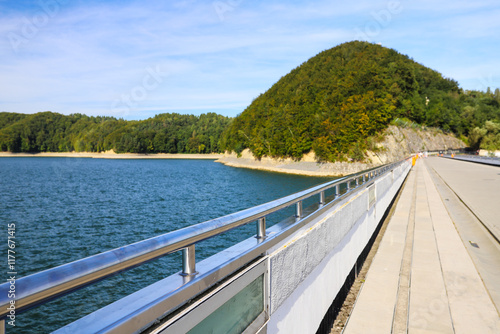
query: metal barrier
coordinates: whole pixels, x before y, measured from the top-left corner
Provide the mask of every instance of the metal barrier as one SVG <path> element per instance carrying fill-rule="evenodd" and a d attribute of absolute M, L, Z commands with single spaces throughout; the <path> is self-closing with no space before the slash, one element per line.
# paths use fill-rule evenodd
<path fill-rule="evenodd" d="M 257 259 L 265 248 L 274 245 L 297 229 L 303 219 L 312 213 L 305 214 L 302 202 L 314 196 L 319 196 L 317 203 L 318 210 L 322 207 L 344 198 L 355 190 L 367 187 L 378 177 L 408 161 L 407 159 L 368 170 L 332 181 L 273 201 L 218 218 L 181 229 L 89 257 L 24 277 L 16 280 L 16 296 L 15 300 L 16 314 L 37 306 L 108 277 L 177 251 L 183 251 L 182 270 L 179 275 L 183 277 L 183 284 L 187 286 L 202 278 L 207 282 L 181 295 L 185 302 L 200 293 L 200 289 L 207 289 L 237 270 Z M 256 235 L 258 242 L 251 250 L 238 257 L 238 262 L 224 264 L 227 268 L 221 272 L 221 265 L 217 269 L 217 275 L 210 276 L 211 272 L 197 272 L 195 257 L 195 244 L 199 242 L 252 222 L 257 222 Z M 290 206 L 296 206 L 295 219 L 296 223 L 286 227 L 285 232 L 269 237 L 266 233 L 266 216 Z M 0 285 L 0 332 L 4 331 L 5 320 L 9 313 L 8 307 L 12 300 L 8 298 L 9 282 Z M 327 190 L 336 191 L 329 199 L 324 195 Z M 172 310 L 178 308 L 181 304 L 172 306 Z M 175 293 L 183 289 L 176 286 Z M 341 193 L 341 188 L 346 190 Z"/>
<path fill-rule="evenodd" d="M 453 158 L 453 159 L 466 161 L 484 164 L 498 166 L 500 166 L 500 158 L 496 157 L 490 157 L 475 155 L 467 155 L 459 154 L 461 155 L 455 154 L 457 155 L 444 155 L 445 158 Z"/>

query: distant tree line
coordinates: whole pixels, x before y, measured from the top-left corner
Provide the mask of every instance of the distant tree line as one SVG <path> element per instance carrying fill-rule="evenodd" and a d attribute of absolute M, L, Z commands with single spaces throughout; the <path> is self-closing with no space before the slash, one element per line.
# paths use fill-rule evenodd
<path fill-rule="evenodd" d="M 127 121 L 110 117 L 91 117 L 80 114 L 73 114 L 68 116 L 51 112 L 42 112 L 34 114 L 23 114 L 0 112 L 0 150 L 14 152 L 99 152 L 113 150 L 118 153 L 206 153 L 221 152 L 220 138 L 223 131 L 227 128 L 230 118 L 212 113 L 204 114 L 197 116 L 172 113 L 161 114 L 143 121 Z"/>

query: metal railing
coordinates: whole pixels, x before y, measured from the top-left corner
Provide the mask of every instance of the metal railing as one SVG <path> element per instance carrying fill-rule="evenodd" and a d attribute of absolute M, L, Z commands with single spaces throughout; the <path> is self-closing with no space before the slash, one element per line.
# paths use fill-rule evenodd
<path fill-rule="evenodd" d="M 296 209 L 295 217 L 299 220 L 303 218 L 304 212 L 302 205 L 303 201 L 319 194 L 318 206 L 323 206 L 328 202 L 324 192 L 331 189 L 335 191 L 329 203 L 341 197 L 341 188 L 346 189 L 342 196 L 367 183 L 373 182 L 373 179 L 404 163 L 406 159 L 398 162 L 378 167 L 345 177 L 263 204 L 231 214 L 118 248 L 33 274 L 16 280 L 16 314 L 49 301 L 98 281 L 138 266 L 171 253 L 179 251 L 183 252 L 182 270 L 181 275 L 185 276 L 196 277 L 195 244 L 199 242 L 252 222 L 257 222 L 256 238 L 261 239 L 266 238 L 266 216 L 283 209 L 294 205 Z M 8 297 L 9 283 L 0 284 L 0 321 L 4 321 L 9 313 L 8 306 L 11 301 Z"/>
<path fill-rule="evenodd" d="M 496 157 L 489 157 L 485 156 L 473 155 L 458 154 L 453 156 L 449 155 L 444 155 L 445 158 L 453 158 L 453 159 L 466 161 L 473 162 L 490 165 L 499 166 L 500 166 L 500 158 Z"/>

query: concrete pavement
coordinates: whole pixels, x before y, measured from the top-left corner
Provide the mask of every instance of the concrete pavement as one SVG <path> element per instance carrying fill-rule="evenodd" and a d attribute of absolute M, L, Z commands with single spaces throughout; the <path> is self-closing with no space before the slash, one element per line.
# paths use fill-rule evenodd
<path fill-rule="evenodd" d="M 443 180 L 460 198 L 497 239 L 500 240 L 500 168 L 497 166 L 492 166 L 451 159 L 437 158 L 428 159 L 428 165 L 437 172 Z"/>
<path fill-rule="evenodd" d="M 439 158 L 426 160 L 428 169 L 448 212 L 458 231 L 464 245 L 472 259 L 498 311 L 500 310 L 500 244 L 490 232 L 477 217 L 464 203 L 457 195 L 452 188 L 448 186 L 434 168 L 435 167 L 439 170 L 439 166 L 445 159 L 440 159 Z"/>
<path fill-rule="evenodd" d="M 499 314 L 450 216 L 427 168 L 427 162 L 421 159 L 411 172 L 375 257 L 368 272 L 366 279 L 347 324 L 343 333 L 500 333 L 500 321 Z"/>

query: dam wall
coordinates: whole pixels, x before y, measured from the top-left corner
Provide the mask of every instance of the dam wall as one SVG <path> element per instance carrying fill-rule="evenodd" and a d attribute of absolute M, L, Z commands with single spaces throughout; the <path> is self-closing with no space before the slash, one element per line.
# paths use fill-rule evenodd
<path fill-rule="evenodd" d="M 411 167 L 406 163 L 376 180 L 370 185 L 339 202 L 281 243 L 267 252 L 270 264 L 270 319 L 267 325 L 267 333 L 315 333 L 332 302 L 339 292 L 361 253 L 369 241 L 398 191 Z"/>

